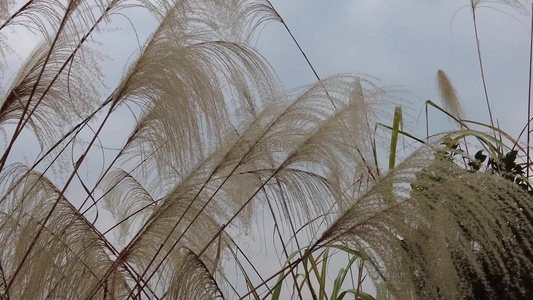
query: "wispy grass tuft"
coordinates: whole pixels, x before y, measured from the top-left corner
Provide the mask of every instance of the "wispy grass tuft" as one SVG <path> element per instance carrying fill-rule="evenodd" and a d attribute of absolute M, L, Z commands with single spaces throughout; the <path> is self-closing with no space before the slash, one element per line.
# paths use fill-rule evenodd
<path fill-rule="evenodd" d="M 446 111 L 459 120 L 464 120 L 464 114 L 463 110 L 458 94 L 453 85 L 447 74 L 442 70 L 438 70 L 437 75 L 437 81 L 438 91 L 442 102 Z"/>

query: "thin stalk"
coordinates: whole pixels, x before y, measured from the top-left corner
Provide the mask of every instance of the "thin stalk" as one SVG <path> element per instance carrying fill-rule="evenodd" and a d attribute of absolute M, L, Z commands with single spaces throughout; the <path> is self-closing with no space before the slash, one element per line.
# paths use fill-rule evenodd
<path fill-rule="evenodd" d="M 6 287 L 6 291 L 8 291 L 22 268 L 29 255 L 43 231 L 45 227 L 59 203 L 74 177 L 92 146 L 96 140 L 99 134 L 107 121 L 113 110 L 113 106 L 112 105 L 97 131 L 94 135 L 87 147 L 85 151 L 80 157 L 76 163 L 72 172 L 69 178 L 65 184 L 58 197 L 54 203 L 32 241 L 29 247 L 26 251 L 21 261 L 18 265 L 9 282 Z"/>
<path fill-rule="evenodd" d="M 213 199 L 217 193 L 221 190 L 223 186 L 236 171 L 243 162 L 249 153 L 253 150 L 256 145 L 271 128 L 276 122 L 275 120 L 262 135 L 262 136 L 258 138 L 252 147 L 245 153 L 237 164 L 213 193 L 200 210 L 200 211 L 187 226 L 162 259 L 158 266 L 154 269 L 157 270 L 184 235 L 198 218 L 202 212 Z M 220 227 L 220 229 L 210 240 L 198 255 L 199 258 L 226 228 L 255 197 L 266 185 L 272 179 L 285 168 L 287 163 L 291 160 L 296 153 L 294 150 L 265 181 L 248 199 L 227 222 L 227 223 Z M 151 265 L 155 260 L 156 257 L 162 249 L 165 243 L 169 240 L 171 235 L 190 208 L 202 190 L 207 184 L 216 171 L 216 168 L 183 213 L 181 217 L 171 230 L 171 231 L 166 237 L 164 242 L 160 246 L 158 250 L 154 255 L 152 259 L 145 269 L 142 276 L 146 273 Z M 324 122 L 315 130 L 317 131 L 328 122 Z M 278 121 L 288 110 L 287 108 L 278 118 Z M 313 135 L 310 135 L 301 145 L 308 141 Z M 155 271 L 154 271 L 146 281 L 149 281 L 152 276 L 155 275 Z M 336 114 L 337 117 L 342 111 Z"/>
<path fill-rule="evenodd" d="M 241 263 L 237 258 L 235 255 L 235 261 L 245 279 L 246 284 L 248 288 L 252 293 L 254 297 L 255 300 L 260 300 L 259 298 L 259 294 L 258 294 L 256 289 L 254 289 L 253 285 L 246 271 Z"/>
<path fill-rule="evenodd" d="M 126 178 L 126 176 L 125 175 L 122 179 L 117 182 L 112 186 L 102 195 L 97 199 L 95 200 L 93 204 L 92 204 L 82 212 L 82 215 L 86 213 L 100 201 Z M 156 149 L 149 155 L 140 162 L 130 171 L 128 172 L 130 173 L 134 171 L 141 166 L 153 155 L 167 143 L 164 143 Z M 156 200 L 152 203 L 145 207 L 148 207 L 161 200 L 163 198 Z M 95 193 L 94 192 L 98 184 L 96 184 L 91 193 Z M 111 163 L 113 164 L 118 158 L 118 157 Z M 79 207 L 80 211 L 82 207 L 83 207 L 83 204 Z M 85 201 L 87 201 L 89 197 L 90 196 L 88 196 Z M 127 218 L 123 220 L 124 222 Z"/>
<path fill-rule="evenodd" d="M 30 0 L 25 4 L 16 12 L 7 19 L 0 27 L 0 31 L 10 23 L 14 18 L 25 10 L 27 9 L 27 7 L 31 5 L 35 0 Z M 3 0 L 6 1 L 8 0 Z"/>
<path fill-rule="evenodd" d="M 531 12 L 532 14 L 531 18 L 530 41 L 529 66 L 529 71 L 528 102 L 528 108 L 527 117 L 528 121 L 527 126 L 527 147 L 526 151 L 527 151 L 526 155 L 527 159 L 526 176 L 527 180 L 529 180 L 530 168 L 529 164 L 530 160 L 530 137 L 531 129 L 530 131 L 531 115 L 531 103 L 532 81 L 532 76 L 533 68 L 532 64 L 533 56 L 533 1 L 532 4 L 532 8 Z"/>
<path fill-rule="evenodd" d="M 242 250 L 231 236 L 227 235 L 225 236 L 231 241 L 238 251 L 245 259 L 250 266 L 261 281 L 264 281 L 263 277 L 261 275 L 257 269 L 247 256 Z M 234 250 L 230 248 L 230 251 L 237 260 L 237 253 L 233 251 Z"/>
<path fill-rule="evenodd" d="M 315 251 L 319 243 L 315 243 L 310 246 L 302 256 L 302 258 L 297 258 L 294 262 L 290 263 L 285 267 L 275 273 L 254 288 L 256 289 L 267 284 L 270 281 L 276 278 L 281 275 L 277 282 L 273 287 L 268 290 L 266 294 L 262 299 L 266 299 L 269 295 L 273 293 L 276 288 L 282 283 L 284 278 L 288 276 L 288 271 L 286 274 L 285 271 L 287 270 L 291 271 L 295 268 L 305 259 Z M 253 292 L 249 292 L 240 298 L 240 300 L 244 299 L 249 296 Z"/>
<path fill-rule="evenodd" d="M 60 25 L 48 52 L 44 60 L 43 65 L 37 77 L 36 81 L 31 90 L 30 95 L 26 104 L 25 105 L 17 124 L 16 128 L 10 141 L 4 153 L 0 159 L 0 172 L 2 171 L 5 164 L 8 156 L 15 142 L 23 127 L 30 118 L 32 114 L 28 114 L 26 122 L 24 122 L 25 116 L 29 110 L 31 101 L 39 84 L 45 69 L 52 54 L 54 48 L 57 42 L 70 14 L 70 9 L 74 2 L 70 1 L 66 9 L 65 14 L 62 19 Z M 34 109 L 38 106 L 36 105 Z"/>
<path fill-rule="evenodd" d="M 311 69 L 317 81 L 320 82 L 322 81 L 315 68 L 311 62 L 298 42 L 292 33 L 292 32 L 287 24 L 269 0 L 266 1 L 270 6 L 285 28 L 291 37 L 291 38 L 298 49 Z M 376 180 L 376 179 L 370 168 L 370 165 L 367 163 L 365 158 L 357 146 L 357 152 L 361 158 L 361 159 L 367 168 L 368 172 L 372 178 L 372 179 Z M 334 102 L 325 86 L 321 84 L 322 87 L 333 107 L 337 111 L 337 107 Z M 378 177 L 379 175 L 379 169 L 377 169 Z M 346 124 L 343 125 L 347 128 Z"/>
<path fill-rule="evenodd" d="M 104 236 L 116 228 L 129 219 L 133 217 L 144 210 L 156 204 L 165 198 L 160 198 L 155 200 L 151 203 L 144 206 L 138 209 L 130 214 L 102 233 Z M 297 232 L 292 221 L 289 214 L 288 219 L 290 224 L 291 230 L 293 234 L 297 248 L 301 250 L 297 236 Z M 114 185 L 95 201 L 97 203 L 109 193 L 113 189 L 118 185 L 120 181 Z M 288 215 L 289 212 L 284 195 L 281 195 L 282 199 L 283 208 Z M 278 187 L 281 189 L 280 181 L 276 179 Z M 86 210 L 81 213 L 84 214 L 93 206 L 89 206 Z M 141 165 L 144 161 L 135 166 L 132 171 Z M 244 172 L 242 173 L 237 173 L 240 175 L 250 172 Z M 221 178 L 214 178 L 215 181 Z M 157 150 L 150 154 L 153 155 Z M 269 168 L 264 170 L 270 170 Z"/>
<path fill-rule="evenodd" d="M 321 79 L 316 70 L 310 61 L 300 45 L 286 23 L 281 16 L 277 11 L 269 0 L 266 1 L 270 6 L 283 25 L 293 41 L 306 61 L 313 73 L 318 82 L 321 82 Z M 369 165 L 359 149 L 356 145 L 357 151 L 366 167 L 372 179 L 376 179 Z M 337 110 L 337 107 L 331 97 L 329 93 L 323 84 L 321 85 L 335 110 Z M 379 175 L 379 169 L 377 169 L 378 177 Z M 344 121 L 343 124 L 347 127 Z"/>
<path fill-rule="evenodd" d="M 279 227 L 275 212 L 274 213 L 273 207 L 267 193 L 265 189 L 263 187 L 263 192 L 267 201 L 268 206 L 271 213 L 271 215 L 274 221 L 274 229 L 278 234 L 282 247 L 282 252 L 284 253 L 286 261 L 287 260 L 289 260 L 289 255 L 287 249 L 287 245 L 284 240 Z M 292 271 L 291 272 L 294 281 L 296 282 L 297 278 L 296 274 Z M 311 282 L 309 281 L 308 285 L 309 284 L 312 294 L 314 294 L 314 290 L 313 292 L 311 285 Z M 300 292 L 298 292 L 298 296 L 300 300 L 302 300 L 302 296 Z M 294 232 L 294 227 L 292 227 L 292 228 Z M 299 248 L 299 245 L 296 246 Z M 292 226 L 292 222 L 291 220 L 291 224 Z M 296 241 L 298 243 L 297 238 Z M 289 218 L 290 220 L 290 215 Z"/>
<path fill-rule="evenodd" d="M 514 150 L 514 148 L 518 146 L 519 148 L 518 142 L 528 127 L 529 122 L 530 123 L 533 122 L 533 118 L 531 118 L 528 120 L 528 124 L 526 124 L 522 129 L 520 133 L 516 139 L 513 143 L 513 148 L 512 146 L 510 150 Z"/>
<path fill-rule="evenodd" d="M 297 249 L 301 249 L 301 247 L 298 239 L 296 230 L 294 224 L 294 223 L 290 215 L 285 195 L 281 193 L 282 203 L 284 211 L 286 212 L 289 223 L 291 230 L 293 236 L 296 244 Z M 276 178 L 276 184 L 281 192 L 282 189 L 282 188 L 280 180 Z M 298 296 L 301 298 L 301 292 L 297 289 Z M 294 278 L 294 282 L 296 282 L 296 278 Z M 300 257 L 302 258 L 302 256 L 300 253 Z M 293 270 L 291 270 L 292 274 Z"/>
<path fill-rule="evenodd" d="M 229 174 L 215 191 L 209 199 L 202 209 L 206 207 L 226 182 L 236 171 L 244 161 L 247 156 L 272 127 L 286 114 L 290 107 L 299 101 L 295 101 L 278 116 L 258 138 L 250 148 L 236 164 Z M 201 193 L 218 170 L 218 165 L 211 173 L 188 205 L 167 236 L 162 244 L 156 252 L 147 266 L 142 276 L 144 276 L 146 272 L 162 249 L 164 244 L 170 237 L 192 206 Z M 124 254 L 128 252 L 136 243 L 141 232 L 146 230 L 150 225 L 145 224 L 139 231 L 139 233 L 121 253 Z M 187 227 L 174 244 L 170 251 L 176 246 L 186 232 L 192 225 L 199 215 L 196 215 L 192 222 Z M 221 227 L 224 229 L 225 225 Z M 131 293 L 128 297 L 132 296 Z M 167 253 L 166 257 L 170 253 Z"/>
<path fill-rule="evenodd" d="M 218 274 L 222 277 L 222 279 L 228 283 L 228 285 L 237 296 L 240 296 L 240 294 L 227 277 L 223 272 L 219 272 Z M 253 269 L 256 274 L 262 281 L 262 278 L 255 267 L 252 265 L 250 261 L 242 251 L 236 244 L 232 239 L 232 242 L 243 256 L 245 259 Z M 229 249 L 235 260 L 240 264 L 241 264 L 237 257 L 237 253 L 230 248 L 231 249 Z M 168 290 L 162 298 L 161 296 L 161 300 L 165 299 L 168 294 Z M 218 289 L 219 285 L 216 280 L 215 281 L 217 287 Z M 226 299 L 222 295 L 221 296 L 220 294 L 222 300 Z M 215 277 L 213 274 L 213 279 L 216 279 Z M 228 236 L 230 239 L 232 238 Z M 220 287 L 219 290 L 220 292 Z"/>
<path fill-rule="evenodd" d="M 0 161 L 0 171 L 2 170 L 13 145 L 16 139 L 29 120 L 52 86 L 66 67 L 73 59 L 83 44 L 109 12 L 114 5 L 116 5 L 117 0 L 113 0 L 106 8 L 105 10 L 99 18 L 85 34 L 80 40 L 76 47 L 65 61 L 47 87 L 30 112 L 28 110 L 35 91 L 49 59 L 53 48 L 59 37 L 61 31 L 65 24 L 70 6 L 73 1 L 69 2 L 69 6 L 56 35 L 48 53 L 38 78 L 33 88 L 27 103 L 22 113 L 12 138 Z M 29 5 L 34 0 L 30 0 L 25 6 Z M 26 119 L 23 119 L 27 112 L 28 114 Z"/>
<path fill-rule="evenodd" d="M 284 166 L 284 162 L 265 180 L 262 184 L 248 199 L 237 211 L 217 233 L 215 234 L 198 255 L 200 257 L 211 245 L 216 238 L 224 231 L 226 226 L 232 222 L 240 213 L 256 196 L 266 185 L 271 180 L 282 170 Z M 220 189 L 222 185 L 216 190 L 209 200 L 211 200 L 219 189 Z M 291 155 L 285 160 L 288 161 L 293 156 Z M 226 180 L 232 175 L 231 173 Z M 193 222 L 188 226 L 190 227 Z"/>
<path fill-rule="evenodd" d="M 476 44 L 478 56 L 481 75 L 483 86 L 486 102 L 489 116 L 491 125 L 494 129 L 494 125 L 493 116 L 489 99 L 486 82 L 485 78 L 485 74 L 483 64 L 481 52 L 480 47 L 479 35 L 478 32 L 476 16 L 476 11 L 475 13 L 476 8 L 474 2 L 474 0 L 471 0 L 472 15 L 473 21 Z M 496 138 L 496 133 L 493 128 L 493 133 Z"/>
<path fill-rule="evenodd" d="M 363 275 L 363 269 L 364 265 L 363 262 L 364 262 L 361 258 L 360 261 L 358 276 L 358 281 L 356 292 L 354 299 L 359 299 L 359 295 L 363 281 L 364 279 L 362 275 Z"/>
<path fill-rule="evenodd" d="M 242 158 L 239 162 L 228 175 L 214 192 L 212 196 L 206 202 L 201 209 L 199 214 L 196 215 L 188 226 L 184 230 L 180 236 L 175 242 L 170 249 L 165 255 L 154 271 L 148 278 L 146 281 L 147 282 L 155 275 L 156 271 L 161 265 L 171 252 L 177 245 L 177 244 L 193 224 L 200 215 L 200 214 L 209 204 L 214 197 L 220 190 L 230 177 L 235 173 L 238 168 L 244 161 L 247 155 L 254 148 L 252 147 Z M 202 187 L 197 193 L 193 199 L 189 204 L 185 210 L 164 240 L 161 244 L 149 263 L 148 263 L 141 276 L 141 279 L 148 272 L 149 268 L 153 263 L 158 255 L 162 250 L 167 241 L 169 240 L 172 234 L 177 228 L 181 221 L 184 217 L 205 187 L 215 174 L 217 170 L 216 168 L 211 174 Z M 223 232 L 227 225 L 223 224 L 215 237 L 215 239 Z M 254 193 L 254 197 L 255 196 L 264 185 L 262 185 L 261 188 Z M 206 248 L 197 256 L 200 257 L 207 248 Z M 235 217 L 244 207 L 244 206 L 233 216 Z M 138 287 L 141 291 L 145 285 Z M 208 247 L 214 240 L 214 239 L 209 242 Z M 129 294 L 128 298 L 134 295 L 133 294 Z M 233 221 L 233 217 L 228 223 Z M 245 205 L 246 205 L 250 202 L 248 201 Z M 136 238 L 135 242 L 138 240 Z"/>
<path fill-rule="evenodd" d="M 306 61 L 306 62 L 312 71 L 316 79 L 320 82 L 321 80 L 317 72 L 300 45 L 286 23 L 281 16 L 277 11 L 269 0 L 267 0 L 268 3 L 276 14 L 278 16 L 279 20 L 283 25 L 293 41 Z M 323 87 L 327 95 L 336 110 L 336 106 L 332 100 L 327 90 Z"/>
<path fill-rule="evenodd" d="M 67 58 L 60 68 L 43 93 L 43 95 L 39 98 L 37 102 L 30 112 L 27 118 L 23 124 L 21 130 L 28 122 L 35 111 L 37 107 L 42 101 L 52 86 L 66 67 L 66 66 L 70 64 L 70 69 L 72 66 L 72 61 L 77 53 L 81 48 L 84 43 L 89 37 L 99 24 L 105 17 L 116 3 L 117 0 L 113 0 L 98 19 L 79 41 L 76 47 Z"/>
<path fill-rule="evenodd" d="M 56 148 L 72 134 L 76 132 L 59 152 L 52 160 L 49 164 L 40 174 L 39 179 L 43 177 L 46 173 L 53 165 L 60 156 L 66 149 L 78 134 L 95 114 L 103 108 L 110 102 L 106 101 L 95 111 L 88 117 L 81 122 L 76 125 L 72 128 L 65 134 L 48 150 L 38 159 L 34 163 L 26 172 L 22 177 L 24 177 L 32 171 Z M 4 195 L 4 197 L 0 199 L 1 204 L 5 199 L 13 190 L 17 186 L 12 186 Z M 33 188 L 36 183 L 29 188 Z"/>
<path fill-rule="evenodd" d="M 93 199 L 93 203 L 82 213 L 84 214 L 91 208 L 96 205 L 99 200 L 103 198 L 101 196 L 98 200 L 94 200 L 95 199 L 91 197 L 96 189 L 111 169 L 113 166 L 123 153 L 123 152 L 128 145 L 126 142 L 126 144 L 119 152 L 115 157 L 112 162 L 111 162 L 90 191 L 89 192 L 87 188 L 87 196 L 86 198 L 80 206 L 79 208 L 80 212 L 89 199 Z M 117 186 L 119 182 L 118 181 Z"/>

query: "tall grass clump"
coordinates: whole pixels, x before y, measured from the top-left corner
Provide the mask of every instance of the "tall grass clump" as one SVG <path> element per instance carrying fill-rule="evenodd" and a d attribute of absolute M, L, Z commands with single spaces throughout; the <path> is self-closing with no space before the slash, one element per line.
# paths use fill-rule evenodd
<path fill-rule="evenodd" d="M 282 18 L 268 0 L 184 0 L 178 1 L 112 0 L 32 0 L 0 2 L 0 74 L 11 73 L 12 32 L 31 34 L 40 41 L 1 88 L 0 124 L 4 137 L 0 159 L 0 299 L 349 299 L 468 299 L 506 295 L 525 300 L 531 293 L 533 224 L 529 180 L 522 170 L 530 165 L 518 161 L 525 148 L 496 127 L 487 124 L 500 138 L 471 129 L 463 117 L 456 92 L 443 70 L 438 72 L 438 83 L 446 109 L 439 108 L 461 124 L 461 130 L 422 140 L 404 131 L 400 95 L 392 88 L 379 86 L 367 77 L 344 73 L 321 79 L 307 59 L 318 81 L 294 92 L 285 91 L 268 62 L 252 46 L 262 28 L 271 22 L 281 22 L 307 60 L 306 56 Z M 120 49 L 133 54 L 119 67 L 121 79 L 115 83 L 106 67 L 112 61 L 105 48 L 117 26 L 140 15 L 155 25 L 145 41 L 134 29 L 131 37 L 138 42 L 138 49 Z M 412 138 L 421 144 L 404 160 L 396 165 L 396 145 L 400 136 Z M 279 257 L 256 259 L 250 246 L 268 236 Z M 475 140 L 479 150 L 473 158 L 460 150 L 466 140 Z M 382 172 L 379 154 L 389 148 L 389 172 Z M 333 276 L 337 257 L 348 258 Z M 389 140 L 377 131 L 378 127 L 393 131 Z M 374 293 L 363 284 L 368 276 L 378 292 Z M 393 127 L 385 125 L 391 118 L 394 109 Z M 466 166 L 455 162 L 459 156 Z"/>

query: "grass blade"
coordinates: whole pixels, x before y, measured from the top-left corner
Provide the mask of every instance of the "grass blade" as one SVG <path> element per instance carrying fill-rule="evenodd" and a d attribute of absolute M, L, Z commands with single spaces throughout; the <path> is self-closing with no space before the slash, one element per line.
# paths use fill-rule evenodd
<path fill-rule="evenodd" d="M 402 111 L 400 106 L 397 106 L 395 109 L 394 115 L 392 132 L 391 139 L 390 153 L 389 160 L 389 170 L 394 168 L 395 165 L 396 151 L 398 139 L 398 134 L 401 126 L 403 130 L 403 124 Z"/>

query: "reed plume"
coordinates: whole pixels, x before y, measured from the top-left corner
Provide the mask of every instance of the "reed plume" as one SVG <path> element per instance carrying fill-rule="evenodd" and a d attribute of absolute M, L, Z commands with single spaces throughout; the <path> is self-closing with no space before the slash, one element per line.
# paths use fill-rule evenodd
<path fill-rule="evenodd" d="M 445 109 L 454 117 L 459 120 L 464 119 L 464 115 L 462 106 L 457 93 L 451 81 L 447 75 L 443 70 L 438 70 L 437 75 L 437 83 L 439 95 L 443 104 Z"/>

